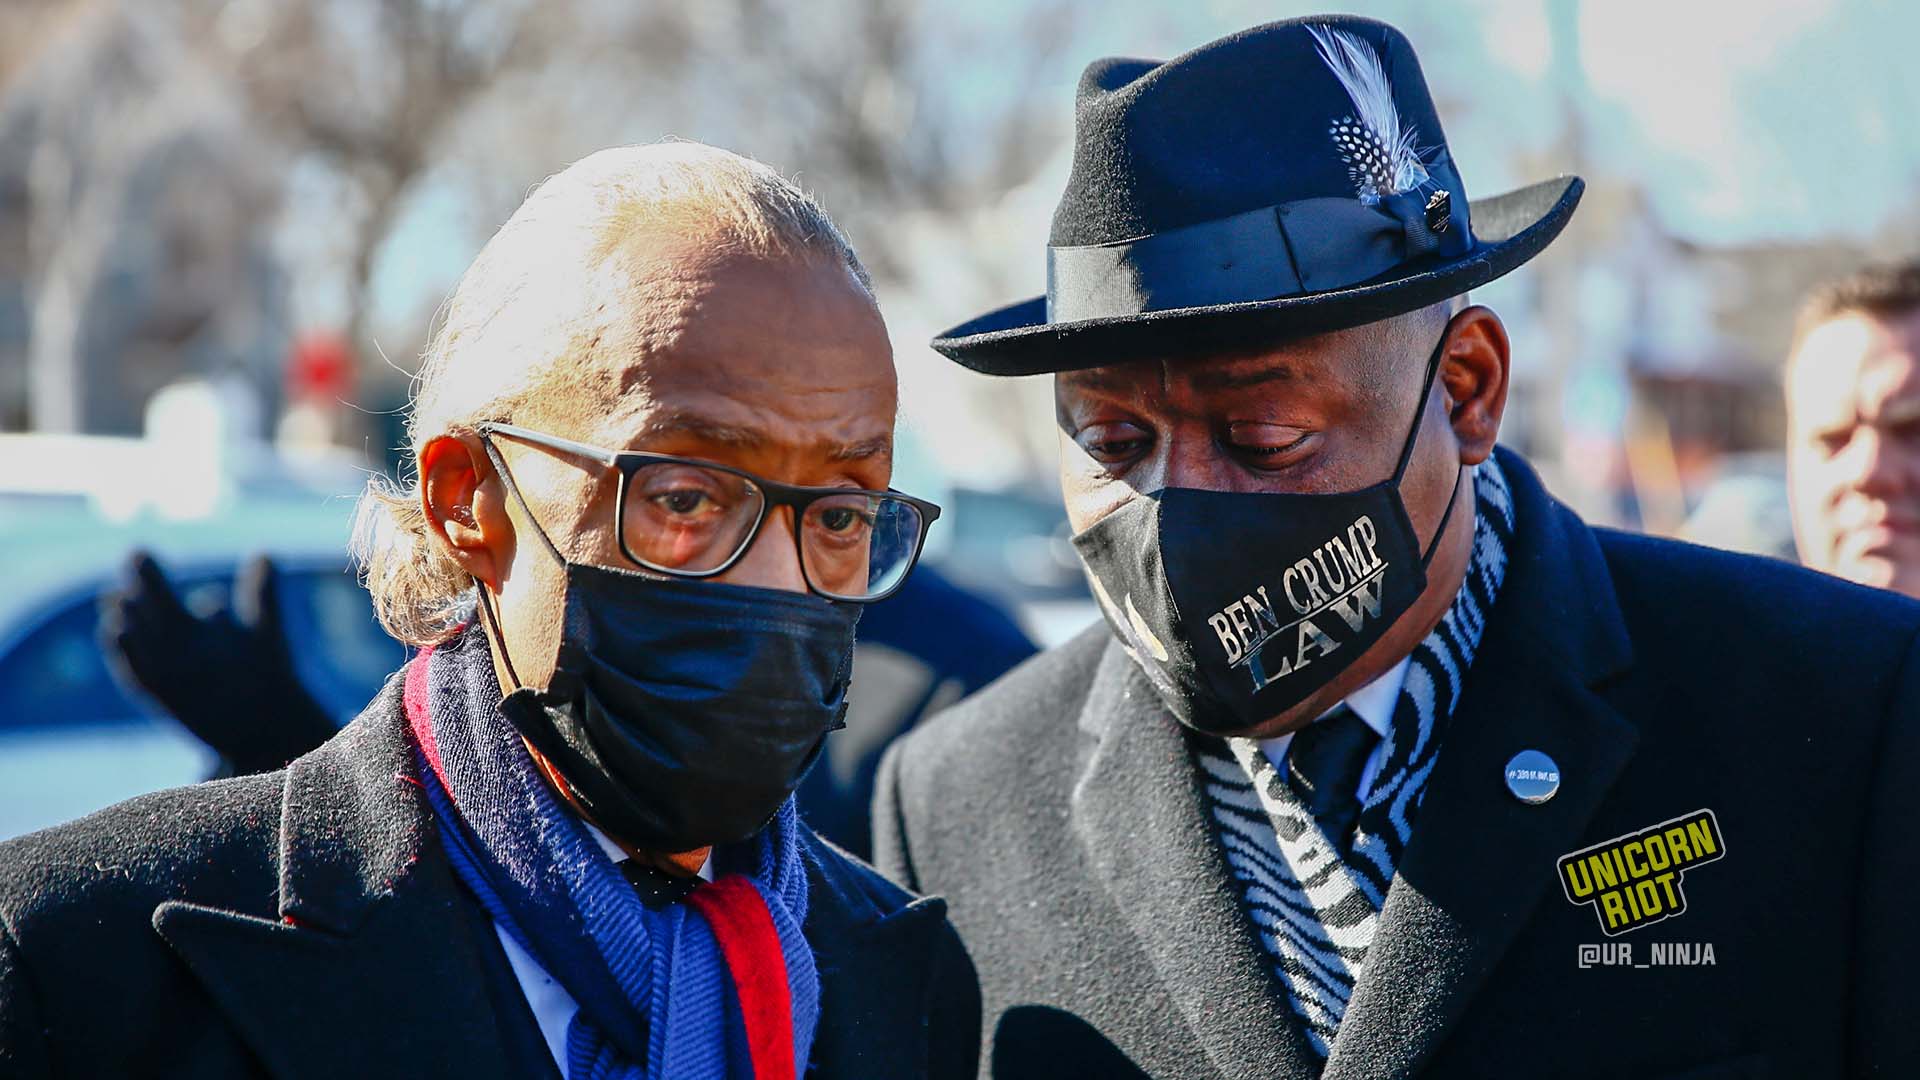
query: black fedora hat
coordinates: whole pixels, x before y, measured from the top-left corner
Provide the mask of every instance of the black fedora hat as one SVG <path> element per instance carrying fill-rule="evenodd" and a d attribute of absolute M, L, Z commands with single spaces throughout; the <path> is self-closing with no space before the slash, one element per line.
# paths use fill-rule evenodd
<path fill-rule="evenodd" d="M 1090 64 L 1078 86 L 1072 172 L 1054 216 L 1048 248 L 1048 294 L 981 315 L 934 338 L 933 347 L 963 365 L 992 375 L 1022 375 L 1107 365 L 1148 356 L 1168 357 L 1331 331 L 1392 317 L 1466 292 L 1511 271 L 1541 251 L 1565 226 L 1584 188 L 1579 177 L 1563 176 L 1469 204 L 1413 49 L 1402 33 L 1380 21 L 1324 15 L 1269 24 L 1216 41 L 1168 62 L 1111 58 Z"/>

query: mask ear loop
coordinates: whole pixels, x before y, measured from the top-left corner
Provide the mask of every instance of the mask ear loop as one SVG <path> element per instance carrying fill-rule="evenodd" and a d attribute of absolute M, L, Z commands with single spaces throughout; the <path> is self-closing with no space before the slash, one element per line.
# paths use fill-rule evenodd
<path fill-rule="evenodd" d="M 543 545 L 558 563 L 565 567 L 567 561 L 545 531 L 518 489 L 503 459 L 487 433 L 481 432 L 479 437 L 483 447 L 507 491 L 529 521 Z"/>
<path fill-rule="evenodd" d="M 525 688 L 518 676 L 510 657 L 504 636 L 500 630 L 498 618 L 494 610 L 485 585 L 476 583 L 483 617 L 494 638 L 499 644 L 499 652 L 515 691 Z"/>
<path fill-rule="evenodd" d="M 1393 474 L 1392 483 L 1397 493 L 1417 442 L 1418 433 L 1424 414 L 1425 403 L 1430 395 L 1450 334 L 1450 324 L 1430 356 L 1413 420 Z M 1421 557 L 1423 571 L 1430 565 L 1456 506 L 1464 470 L 1456 465 L 1455 481 L 1441 521 Z"/>
<path fill-rule="evenodd" d="M 1457 501 L 1463 475 L 1465 470 L 1456 466 L 1456 476 L 1447 507 L 1430 543 L 1422 556 L 1422 565 L 1423 571 L 1429 566 L 1441 539 L 1444 535 Z"/>
<path fill-rule="evenodd" d="M 485 431 L 478 433 L 483 448 L 509 494 L 532 526 L 533 530 L 550 554 L 564 567 L 568 563 L 545 532 L 517 487 L 502 457 Z M 509 678 L 516 690 L 525 688 L 515 669 L 486 585 L 476 581 L 483 616 L 499 647 L 499 651 Z"/>

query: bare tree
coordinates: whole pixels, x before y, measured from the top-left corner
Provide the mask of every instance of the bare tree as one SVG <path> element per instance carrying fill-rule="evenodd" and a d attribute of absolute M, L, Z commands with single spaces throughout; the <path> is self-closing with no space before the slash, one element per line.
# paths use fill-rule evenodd
<path fill-rule="evenodd" d="M 259 125 L 284 155 L 315 155 L 355 189 L 358 217 L 343 224 L 346 252 L 347 336 L 357 349 L 367 346 L 368 288 L 377 255 L 414 180 L 435 161 L 445 135 L 487 89 L 516 70 L 542 63 L 563 49 L 570 15 L 566 3 L 513 0 L 489 4 L 418 0 L 334 0 L 327 4 L 269 4 L 259 0 L 185 0 L 186 13 L 213 31 L 202 36 L 210 62 L 232 73 Z"/>

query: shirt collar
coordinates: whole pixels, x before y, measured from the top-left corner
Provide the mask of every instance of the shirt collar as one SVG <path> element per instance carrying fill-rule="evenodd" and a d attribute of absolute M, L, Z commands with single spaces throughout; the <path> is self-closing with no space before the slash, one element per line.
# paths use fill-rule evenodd
<path fill-rule="evenodd" d="M 1394 712 L 1410 665 L 1411 653 L 1385 672 L 1315 718 L 1315 723 L 1343 707 L 1351 709 L 1384 741 L 1390 731 Z M 1260 741 L 1259 745 L 1269 760 L 1277 766 L 1283 761 L 1294 731 Z"/>
<path fill-rule="evenodd" d="M 1385 739 L 1390 730 L 1394 713 L 1410 664 L 1410 654 L 1372 681 L 1351 693 L 1341 704 L 1355 712 L 1378 735 Z"/>
<path fill-rule="evenodd" d="M 599 828 L 591 822 L 581 819 L 582 823 L 601 849 L 616 866 L 630 858 L 625 850 Z M 711 853 L 699 869 L 699 877 L 709 882 L 714 880 L 713 859 Z"/>

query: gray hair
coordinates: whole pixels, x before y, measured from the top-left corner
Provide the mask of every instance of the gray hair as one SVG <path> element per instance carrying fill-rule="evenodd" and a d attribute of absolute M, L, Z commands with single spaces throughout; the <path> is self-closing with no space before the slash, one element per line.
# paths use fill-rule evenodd
<path fill-rule="evenodd" d="M 641 356 L 670 347 L 678 329 L 672 315 L 653 311 L 677 295 L 674 285 L 644 271 L 644 259 L 679 241 L 718 255 L 829 260 L 842 265 L 871 296 L 871 280 L 845 237 L 812 197 L 761 163 L 697 142 L 674 141 L 608 149 L 584 158 L 537 186 L 476 257 L 443 307 L 414 382 L 407 426 L 409 448 L 415 456 L 434 437 L 472 433 L 480 422 L 548 419 L 611 401 L 625 390 L 613 365 L 582 362 L 605 355 Z M 400 484 L 378 475 L 370 480 L 357 509 L 351 549 L 384 629 L 405 643 L 422 646 L 447 640 L 473 614 L 473 580 L 431 535 L 417 475 Z"/>

